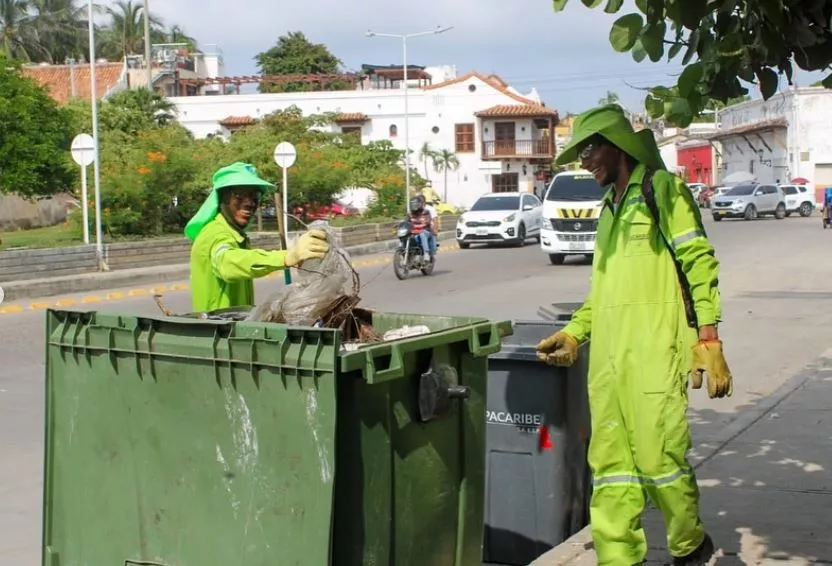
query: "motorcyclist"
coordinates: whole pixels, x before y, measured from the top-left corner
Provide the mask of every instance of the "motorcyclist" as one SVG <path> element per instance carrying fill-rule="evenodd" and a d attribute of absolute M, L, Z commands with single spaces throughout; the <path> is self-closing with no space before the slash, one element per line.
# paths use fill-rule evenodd
<path fill-rule="evenodd" d="M 412 233 L 418 236 L 424 255 L 423 259 L 426 263 L 431 261 L 436 253 L 436 241 L 434 225 L 434 219 L 429 211 L 426 207 L 426 202 L 424 196 L 420 195 L 416 195 L 409 201 L 410 217 L 410 221 L 412 225 Z"/>

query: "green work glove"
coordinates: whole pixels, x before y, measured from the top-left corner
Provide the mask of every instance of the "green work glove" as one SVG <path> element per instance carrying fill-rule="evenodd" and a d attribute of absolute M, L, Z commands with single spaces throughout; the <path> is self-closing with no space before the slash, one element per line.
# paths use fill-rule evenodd
<path fill-rule="evenodd" d="M 310 230 L 297 239 L 293 246 L 289 248 L 286 254 L 284 262 L 287 267 L 296 267 L 302 265 L 304 261 L 323 258 L 329 250 L 330 247 L 327 241 L 327 232 L 320 230 Z"/>
<path fill-rule="evenodd" d="M 692 387 L 699 390 L 702 386 L 704 374 L 706 374 L 709 398 L 717 398 L 730 397 L 733 392 L 733 382 L 731 373 L 724 356 L 721 340 L 708 340 L 698 342 L 693 348 L 693 359 L 691 372 Z"/>
<path fill-rule="evenodd" d="M 567 367 L 572 365 L 576 360 L 578 356 L 578 344 L 576 339 L 572 336 L 562 331 L 559 331 L 551 336 L 541 341 L 536 347 L 538 360 L 539 359 L 549 365 L 559 367 Z"/>

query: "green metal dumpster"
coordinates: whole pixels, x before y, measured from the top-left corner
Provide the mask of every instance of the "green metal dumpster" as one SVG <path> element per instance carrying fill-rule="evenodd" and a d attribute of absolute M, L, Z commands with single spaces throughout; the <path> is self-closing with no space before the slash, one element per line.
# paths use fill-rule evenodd
<path fill-rule="evenodd" d="M 414 565 L 472 566 L 481 564 L 484 485 L 485 402 L 489 355 L 499 350 L 502 336 L 512 333 L 510 323 L 471 318 L 373 313 L 372 325 L 379 331 L 424 323 L 432 333 L 343 351 L 337 330 L 258 323 L 149 317 L 52 309 L 47 312 L 46 403 L 43 562 L 45 566 L 79 564 L 181 566 L 199 565 L 302 566 Z"/>

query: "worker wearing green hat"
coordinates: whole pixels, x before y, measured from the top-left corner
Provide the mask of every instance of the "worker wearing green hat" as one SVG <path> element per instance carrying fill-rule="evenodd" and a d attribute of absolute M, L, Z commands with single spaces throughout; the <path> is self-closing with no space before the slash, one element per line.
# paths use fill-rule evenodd
<path fill-rule="evenodd" d="M 185 227 L 185 236 L 193 242 L 190 258 L 192 302 L 194 311 L 205 312 L 237 306 L 254 305 L 254 289 L 253 280 L 278 270 L 302 265 L 304 261 L 323 257 L 329 249 L 326 232 L 312 229 L 304 234 L 286 251 L 273 251 L 250 248 L 246 230 L 256 211 L 264 194 L 275 186 L 260 178 L 254 165 L 238 162 L 217 170 L 213 177 L 213 186 L 205 202 Z"/>
<path fill-rule="evenodd" d="M 641 518 L 645 505 L 645 492 L 662 512 L 666 525 L 668 546 L 674 565 L 705 565 L 715 550 L 699 516 L 699 494 L 693 469 L 686 457 L 692 441 L 686 417 L 688 374 L 697 390 L 706 374 L 709 397 L 724 397 L 732 394 L 732 380 L 717 331 L 722 312 L 718 284 L 719 264 L 703 227 L 698 208 L 683 180 L 666 170 L 651 130 L 635 132 L 620 107 L 614 104 L 591 109 L 576 118 L 571 141 L 555 161 L 560 165 L 578 161 L 608 190 L 598 225 L 589 294 L 565 328 L 537 344 L 538 357 L 550 365 L 569 366 L 578 358 L 579 344 L 591 338 L 588 384 L 592 432 L 588 457 L 593 476 L 590 522 L 598 565 L 627 566 L 643 563 L 647 549 Z"/>

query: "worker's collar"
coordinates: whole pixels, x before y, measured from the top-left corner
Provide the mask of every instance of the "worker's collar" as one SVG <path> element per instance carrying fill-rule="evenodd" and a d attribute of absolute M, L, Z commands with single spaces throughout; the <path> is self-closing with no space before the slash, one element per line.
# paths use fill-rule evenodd
<path fill-rule="evenodd" d="M 221 210 L 217 215 L 216 219 L 223 224 L 229 228 L 229 230 L 233 235 L 237 243 L 240 244 L 244 242 L 247 238 L 243 230 L 239 228 L 236 224 L 228 220 L 225 216 Z"/>
<path fill-rule="evenodd" d="M 646 173 L 646 166 L 640 163 L 638 163 L 631 174 L 625 191 L 620 200 L 618 209 L 622 203 L 626 202 L 633 187 L 640 187 Z M 607 191 L 603 198 L 604 206 L 609 208 L 614 214 L 616 210 L 616 205 L 614 200 L 615 194 L 615 187 L 613 183 Z"/>

